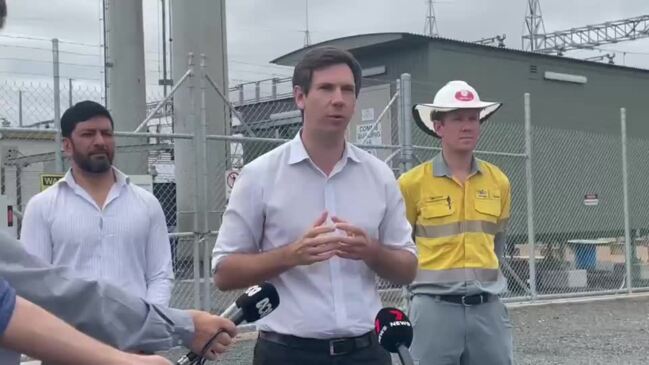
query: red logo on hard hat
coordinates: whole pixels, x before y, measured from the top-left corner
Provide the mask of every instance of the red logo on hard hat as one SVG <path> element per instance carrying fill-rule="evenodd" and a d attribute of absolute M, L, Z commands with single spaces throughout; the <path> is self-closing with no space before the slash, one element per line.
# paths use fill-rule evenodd
<path fill-rule="evenodd" d="M 455 96 L 456 100 L 466 102 L 471 101 L 474 99 L 474 95 L 471 91 L 465 90 L 461 90 L 457 92 L 456 92 Z"/>

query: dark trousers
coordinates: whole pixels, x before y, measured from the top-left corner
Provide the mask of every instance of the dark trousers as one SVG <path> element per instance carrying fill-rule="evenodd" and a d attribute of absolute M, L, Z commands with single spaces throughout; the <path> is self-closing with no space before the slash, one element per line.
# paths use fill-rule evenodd
<path fill-rule="evenodd" d="M 254 351 L 254 358 L 253 365 L 365 365 L 391 365 L 392 363 L 390 354 L 380 346 L 376 340 L 375 335 L 370 346 L 345 354 L 335 355 L 331 355 L 325 351 L 314 351 L 269 341 L 263 338 L 258 338 Z"/>

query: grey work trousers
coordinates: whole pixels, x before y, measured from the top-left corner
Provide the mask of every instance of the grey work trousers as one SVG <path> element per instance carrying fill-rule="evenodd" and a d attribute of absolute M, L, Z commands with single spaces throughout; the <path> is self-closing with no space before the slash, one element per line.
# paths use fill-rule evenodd
<path fill-rule="evenodd" d="M 504 304 L 495 296 L 485 303 L 471 306 L 447 302 L 434 295 L 417 294 L 412 297 L 409 313 L 409 318 L 413 324 L 414 334 L 413 342 L 410 348 L 415 364 L 430 365 L 513 365 L 513 352 L 512 329 L 508 311 Z"/>

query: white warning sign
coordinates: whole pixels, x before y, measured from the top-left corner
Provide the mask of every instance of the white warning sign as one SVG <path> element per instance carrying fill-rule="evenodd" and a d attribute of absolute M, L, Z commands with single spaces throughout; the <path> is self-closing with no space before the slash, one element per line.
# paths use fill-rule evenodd
<path fill-rule="evenodd" d="M 356 137 L 357 143 L 369 144 L 378 145 L 382 144 L 382 140 L 381 125 L 380 123 L 372 129 L 374 123 L 366 123 L 364 124 L 358 124 L 356 127 Z M 369 137 L 365 139 L 368 134 L 369 132 Z"/>
<path fill-rule="evenodd" d="M 367 108 L 361 110 L 361 120 L 364 122 L 373 122 L 374 120 L 374 108 Z"/>
<path fill-rule="evenodd" d="M 226 189 L 225 193 L 226 195 L 226 199 L 229 199 L 231 192 L 235 182 L 239 175 L 239 170 L 235 169 L 229 169 L 231 170 L 226 170 L 225 175 L 225 185 Z"/>
<path fill-rule="evenodd" d="M 584 195 L 584 205 L 589 206 L 597 206 L 599 203 L 598 194 L 594 193 L 589 193 Z"/>

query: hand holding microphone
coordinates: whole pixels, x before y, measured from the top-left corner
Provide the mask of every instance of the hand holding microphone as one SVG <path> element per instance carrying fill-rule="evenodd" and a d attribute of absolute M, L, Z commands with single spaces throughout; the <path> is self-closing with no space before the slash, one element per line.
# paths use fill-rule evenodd
<path fill-rule="evenodd" d="M 203 311 L 193 310 L 187 310 L 192 318 L 194 326 L 194 335 L 189 348 L 193 353 L 200 354 L 202 350 L 214 335 L 217 331 L 222 333 L 209 345 L 208 351 L 206 351 L 206 357 L 212 360 L 218 354 L 225 352 L 230 345 L 233 339 L 237 334 L 236 326 L 230 319 L 217 315 L 208 313 Z"/>
<path fill-rule="evenodd" d="M 220 317 L 230 320 L 235 326 L 244 322 L 252 323 L 264 317 L 276 309 L 279 304 L 279 296 L 275 287 L 269 283 L 265 283 L 250 287 L 231 305 L 222 313 Z M 182 358 L 177 361 L 175 365 L 183 365 L 199 363 L 203 360 L 203 356 L 214 360 L 216 353 L 208 353 L 207 351 L 211 346 L 211 344 L 221 333 L 228 332 L 232 337 L 235 331 L 229 331 L 227 326 L 221 328 L 218 332 L 212 335 L 209 341 L 204 345 L 200 356 L 194 352 L 190 352 Z M 229 345 L 229 338 L 226 343 L 222 343 L 221 346 Z"/>
<path fill-rule="evenodd" d="M 395 308 L 387 307 L 380 310 L 377 315 L 375 321 L 375 330 L 380 344 L 388 351 L 392 353 L 398 353 L 400 360 L 403 365 L 413 365 L 413 360 L 408 348 L 412 342 L 413 336 L 413 330 L 412 325 L 405 313 Z"/>

